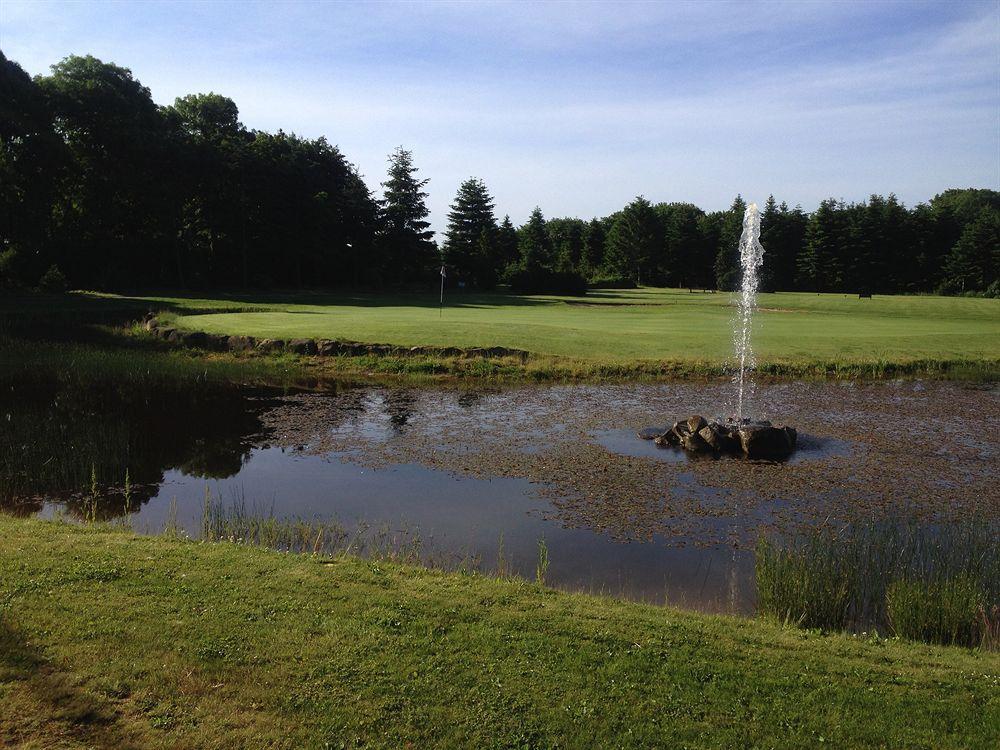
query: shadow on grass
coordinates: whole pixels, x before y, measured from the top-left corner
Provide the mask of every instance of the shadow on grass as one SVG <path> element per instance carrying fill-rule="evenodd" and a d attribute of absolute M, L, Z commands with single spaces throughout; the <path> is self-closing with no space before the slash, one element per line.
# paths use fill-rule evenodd
<path fill-rule="evenodd" d="M 0 614 L 0 691 L 7 693 L 7 698 L 0 707 L 0 747 L 17 747 L 26 744 L 49 747 L 64 746 L 66 739 L 70 738 L 84 747 L 113 747 L 127 750 L 140 747 L 133 734 L 125 728 L 113 706 L 81 685 L 70 673 L 55 668 L 4 616 Z"/>

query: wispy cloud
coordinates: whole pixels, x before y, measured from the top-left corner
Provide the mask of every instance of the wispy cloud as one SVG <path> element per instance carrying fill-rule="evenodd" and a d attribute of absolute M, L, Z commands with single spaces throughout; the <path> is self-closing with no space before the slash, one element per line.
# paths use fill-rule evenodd
<path fill-rule="evenodd" d="M 760 199 L 771 193 L 809 208 L 828 194 L 857 200 L 872 192 L 894 191 L 911 204 L 950 186 L 1000 186 L 1000 11 L 995 3 L 374 3 L 295 3 L 235 5 L 221 3 L 61 4 L 6 2 L 0 5 L 0 47 L 35 74 L 68 53 L 88 52 L 131 67 L 162 104 L 192 91 L 214 90 L 234 97 L 248 126 L 327 136 L 360 166 L 374 188 L 382 177 L 385 154 L 398 143 L 413 148 L 423 173 L 431 178 L 431 206 L 438 229 L 460 179 L 481 175 L 497 195 L 498 209 L 521 221 L 536 203 L 551 215 L 604 215 L 640 192 L 655 200 L 692 200 L 710 209 L 726 206 L 737 191 Z"/>

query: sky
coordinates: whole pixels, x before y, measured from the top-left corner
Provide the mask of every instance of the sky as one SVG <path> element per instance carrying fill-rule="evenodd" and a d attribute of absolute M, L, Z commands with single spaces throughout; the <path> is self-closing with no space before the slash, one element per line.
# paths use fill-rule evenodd
<path fill-rule="evenodd" d="M 825 197 L 862 201 L 871 193 L 894 194 L 911 206 L 953 186 L 1000 189 L 1000 2 L 928 2 L 679 2 L 358 3 L 344 2 L 63 2 L 0 0 L 0 49 L 34 76 L 69 54 L 88 54 L 130 68 L 161 105 L 190 93 L 213 91 L 233 98 L 246 127 L 328 138 L 354 163 L 376 194 L 385 174 L 387 154 L 400 144 L 411 150 L 428 187 L 432 226 L 440 232 L 459 183 L 472 175 L 483 179 L 496 199 L 497 214 L 522 224 L 536 204 L 549 216 L 607 216 L 641 193 L 651 201 L 687 201 L 709 210 L 727 208 L 737 193 L 762 204 L 769 194 L 810 211 Z"/>

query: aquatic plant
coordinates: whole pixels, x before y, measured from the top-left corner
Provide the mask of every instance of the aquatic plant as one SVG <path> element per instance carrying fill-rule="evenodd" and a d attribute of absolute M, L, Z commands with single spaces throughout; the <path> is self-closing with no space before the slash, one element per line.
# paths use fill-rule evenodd
<path fill-rule="evenodd" d="M 996 614 L 1000 599 L 1000 519 L 970 518 L 936 525 L 869 519 L 837 528 L 829 525 L 809 529 L 790 540 L 759 539 L 756 551 L 756 579 L 760 613 L 804 627 L 877 631 L 935 642 L 971 645 L 995 645 Z"/>
<path fill-rule="evenodd" d="M 544 585 L 547 572 L 549 565 L 549 555 L 547 546 L 543 537 L 538 540 L 538 560 L 536 566 L 536 582 L 540 585 Z"/>

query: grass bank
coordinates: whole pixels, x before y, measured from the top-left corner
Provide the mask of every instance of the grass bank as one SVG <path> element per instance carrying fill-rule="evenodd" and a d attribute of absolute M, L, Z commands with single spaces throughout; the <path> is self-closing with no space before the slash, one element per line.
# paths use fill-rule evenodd
<path fill-rule="evenodd" d="M 222 747 L 818 747 L 992 747 L 1000 728 L 1000 657 L 986 652 L 786 629 L 765 621 L 708 616 L 544 589 L 525 582 L 433 571 L 390 562 L 284 554 L 254 547 L 137 536 L 118 530 L 0 517 L 0 744 L 17 746 Z"/>
<path fill-rule="evenodd" d="M 586 299 L 500 295 L 465 296 L 441 317 L 431 299 L 415 295 L 275 295 L 250 298 L 128 297 L 79 293 L 58 296 L 22 295 L 0 302 L 0 383 L 24 372 L 106 377 L 138 381 L 170 376 L 242 383 L 307 384 L 333 380 L 427 383 L 466 380 L 501 382 L 539 382 L 703 379 L 725 377 L 729 366 L 731 312 L 728 295 L 645 290 L 592 292 Z M 994 381 L 1000 373 L 1000 300 L 900 297 L 858 300 L 835 295 L 780 294 L 764 300 L 755 335 L 761 377 L 772 379 L 865 379 L 921 377 Z M 530 356 L 486 358 L 429 354 L 301 357 L 282 352 L 233 354 L 179 349 L 127 325 L 151 310 L 172 326 L 215 333 L 280 338 L 329 338 L 404 346 L 525 349 Z"/>
<path fill-rule="evenodd" d="M 649 288 L 636 290 L 594 290 L 584 298 L 453 293 L 444 312 L 438 310 L 437 299 L 429 295 L 389 295 L 311 294 L 200 299 L 169 297 L 143 299 L 146 304 L 168 306 L 175 311 L 174 323 L 208 332 L 275 338 L 328 338 L 413 346 L 505 347 L 525 349 L 537 356 L 557 357 L 607 366 L 669 362 L 700 368 L 723 366 L 732 354 L 732 310 L 730 294 Z M 1000 300 L 922 296 L 879 296 L 864 300 L 851 295 L 778 293 L 761 295 L 754 331 L 754 349 L 764 367 L 809 367 L 821 363 L 857 364 L 879 362 L 900 365 L 921 361 L 1000 361 Z"/>

